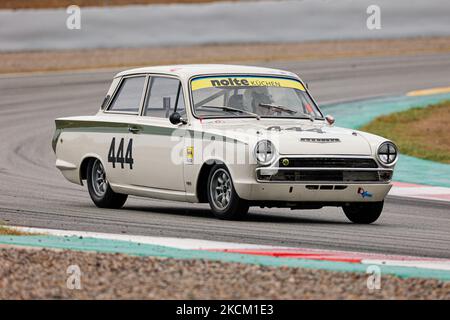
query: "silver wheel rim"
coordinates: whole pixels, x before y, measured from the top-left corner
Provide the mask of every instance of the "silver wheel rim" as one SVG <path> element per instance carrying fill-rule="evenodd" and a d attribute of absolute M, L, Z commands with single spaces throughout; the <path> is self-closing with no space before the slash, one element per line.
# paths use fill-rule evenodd
<path fill-rule="evenodd" d="M 106 178 L 106 174 L 104 168 L 102 164 L 99 160 L 95 160 L 95 161 L 92 168 L 92 173 L 91 178 L 92 184 L 94 191 L 97 196 L 102 197 L 104 196 L 107 190 L 108 182 Z"/>
<path fill-rule="evenodd" d="M 229 205 L 231 201 L 232 189 L 232 185 L 231 178 L 229 174 L 226 170 L 222 169 L 217 169 L 219 170 L 215 171 L 211 179 L 210 188 L 210 195 L 214 206 L 220 210 L 225 210 Z"/>

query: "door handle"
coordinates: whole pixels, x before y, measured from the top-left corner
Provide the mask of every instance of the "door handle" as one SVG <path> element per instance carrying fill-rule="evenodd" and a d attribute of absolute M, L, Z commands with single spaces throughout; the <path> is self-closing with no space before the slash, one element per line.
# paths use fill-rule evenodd
<path fill-rule="evenodd" d="M 141 129 L 136 127 L 128 127 L 128 131 L 134 134 L 137 134 L 140 130 L 141 132 Z"/>

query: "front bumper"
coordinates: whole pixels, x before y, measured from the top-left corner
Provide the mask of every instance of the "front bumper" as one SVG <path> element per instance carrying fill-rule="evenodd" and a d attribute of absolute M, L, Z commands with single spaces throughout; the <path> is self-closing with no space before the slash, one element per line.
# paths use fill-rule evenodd
<path fill-rule="evenodd" d="M 372 157 L 341 156 L 293 156 L 287 157 L 283 156 L 278 158 L 273 165 L 266 167 L 256 167 L 254 173 L 251 177 L 242 175 L 234 180 L 235 189 L 240 197 L 247 200 L 261 202 L 289 202 L 302 203 L 306 202 L 327 203 L 372 202 L 383 201 L 392 186 L 390 182 L 393 172 L 393 168 L 381 168 Z"/>
<path fill-rule="evenodd" d="M 236 190 L 239 196 L 247 200 L 256 201 L 274 201 L 297 202 L 331 202 L 335 203 L 358 202 L 374 202 L 383 201 L 392 186 L 390 183 L 376 184 L 372 183 L 368 184 L 324 184 L 318 183 L 314 184 L 308 183 L 309 184 L 269 183 L 263 183 L 255 182 L 253 183 L 235 183 Z"/>

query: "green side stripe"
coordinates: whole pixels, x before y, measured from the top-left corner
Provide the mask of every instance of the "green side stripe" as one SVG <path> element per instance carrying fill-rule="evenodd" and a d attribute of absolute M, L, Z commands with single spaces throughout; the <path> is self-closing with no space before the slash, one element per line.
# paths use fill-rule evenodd
<path fill-rule="evenodd" d="M 252 264 L 277 267 L 280 266 L 295 267 L 343 272 L 354 272 L 365 273 L 367 269 L 368 265 L 354 263 L 336 262 L 313 260 L 249 255 L 234 253 L 204 251 L 202 250 L 190 250 L 180 249 L 156 245 L 142 244 L 132 242 L 91 238 L 67 237 L 45 236 L 40 235 L 38 236 L 0 236 L 0 243 L 3 244 L 36 247 L 42 247 L 111 253 L 120 253 L 138 256 L 151 256 L 180 259 L 202 259 L 218 261 Z M 389 274 L 404 278 L 433 278 L 446 281 L 450 281 L 450 271 L 446 271 L 408 267 L 400 267 L 380 265 L 381 274 Z"/>
<path fill-rule="evenodd" d="M 100 132 L 123 133 L 128 133 L 129 123 L 116 122 L 104 121 L 94 121 L 72 120 L 57 120 L 56 125 L 57 129 L 61 129 L 65 131 L 80 132 Z M 139 132 L 145 134 L 166 135 L 171 135 L 178 128 L 170 128 L 157 126 L 147 125 L 141 125 L 133 124 L 133 127 L 139 128 L 141 131 Z M 194 131 L 186 129 L 190 133 Z"/>
<path fill-rule="evenodd" d="M 56 131 L 52 143 L 55 144 L 57 137 L 57 132 L 63 130 L 67 132 L 81 132 L 104 133 L 119 133 L 124 134 L 128 133 L 129 123 L 102 121 L 67 120 L 56 120 Z M 151 125 L 132 124 L 132 126 L 140 129 L 139 134 L 148 134 L 155 135 L 170 136 L 177 130 L 184 130 L 184 132 L 192 137 L 196 135 L 202 135 L 208 137 L 212 136 L 216 138 L 224 139 L 228 139 L 228 137 L 214 133 L 205 133 L 201 131 L 182 128 L 174 128 Z M 247 144 L 246 142 L 232 139 L 234 143 L 242 143 Z"/>

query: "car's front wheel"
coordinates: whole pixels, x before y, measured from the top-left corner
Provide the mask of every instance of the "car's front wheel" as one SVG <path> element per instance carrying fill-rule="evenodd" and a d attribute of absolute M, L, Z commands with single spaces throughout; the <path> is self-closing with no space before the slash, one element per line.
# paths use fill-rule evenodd
<path fill-rule="evenodd" d="M 243 218 L 247 213 L 249 209 L 248 203 L 246 200 L 239 198 L 235 190 L 231 176 L 227 168 L 221 164 L 215 164 L 209 175 L 208 182 L 208 201 L 212 211 L 215 216 L 220 219 L 231 220 L 237 220 Z"/>
<path fill-rule="evenodd" d="M 375 222 L 379 218 L 381 214 L 383 209 L 384 201 L 380 201 L 382 202 L 358 203 L 351 204 L 349 205 L 343 206 L 343 210 L 347 218 L 354 223 L 361 224 L 369 224 Z"/>
<path fill-rule="evenodd" d="M 96 159 L 89 162 L 87 166 L 87 180 L 88 190 L 91 198 L 94 203 L 97 207 L 104 208 L 120 209 L 123 206 L 127 199 L 128 195 L 116 193 L 112 190 L 106 177 L 106 173 L 103 165 L 100 160 Z"/>

